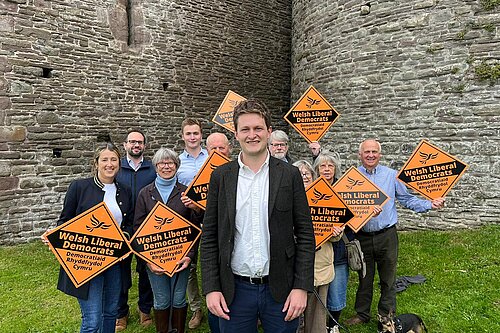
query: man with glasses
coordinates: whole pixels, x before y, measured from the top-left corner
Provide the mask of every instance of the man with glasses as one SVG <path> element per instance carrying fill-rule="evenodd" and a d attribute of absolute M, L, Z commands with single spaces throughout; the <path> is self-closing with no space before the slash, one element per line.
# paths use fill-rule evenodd
<path fill-rule="evenodd" d="M 144 159 L 144 153 L 146 145 L 146 138 L 143 132 L 139 130 L 132 130 L 127 133 L 123 145 L 127 155 L 122 159 L 120 171 L 117 176 L 118 181 L 129 186 L 132 190 L 133 202 L 135 204 L 138 193 L 142 188 L 155 180 L 156 176 L 156 171 L 150 160 Z M 136 270 L 138 273 L 138 282 L 139 298 L 138 303 L 140 324 L 144 327 L 150 326 L 152 323 L 150 312 L 153 305 L 153 296 L 144 261 L 137 258 L 137 263 Z M 124 282 L 118 305 L 118 314 L 116 324 L 116 331 L 122 331 L 126 329 L 128 322 L 129 311 L 128 300 L 128 290 L 131 286 L 132 280 Z M 130 255 L 127 259 L 130 268 L 132 257 Z"/>
<path fill-rule="evenodd" d="M 291 164 L 295 161 L 288 155 L 288 147 L 289 137 L 284 131 L 280 130 L 276 130 L 271 133 L 269 140 L 269 149 L 271 156 L 282 160 Z"/>

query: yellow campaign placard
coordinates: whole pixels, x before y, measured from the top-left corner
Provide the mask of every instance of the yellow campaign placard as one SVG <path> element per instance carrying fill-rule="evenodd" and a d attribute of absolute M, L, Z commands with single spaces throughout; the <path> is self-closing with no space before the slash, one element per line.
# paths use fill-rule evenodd
<path fill-rule="evenodd" d="M 212 121 L 216 123 L 230 131 L 233 132 L 235 131 L 233 120 L 233 114 L 235 106 L 240 102 L 247 99 L 232 91 L 229 90 L 224 99 L 213 118 Z"/>
<path fill-rule="evenodd" d="M 468 167 L 468 165 L 437 147 L 426 140 L 422 140 L 416 148 L 406 163 L 397 175 L 397 178 L 425 197 L 431 200 L 440 197 L 444 197 L 458 181 Z"/>
<path fill-rule="evenodd" d="M 351 167 L 344 174 L 334 185 L 333 188 L 342 198 L 355 215 L 347 224 L 357 233 L 370 219 L 373 215 L 373 206 L 383 206 L 390 198 L 377 186 L 365 176 L 355 167 Z"/>
<path fill-rule="evenodd" d="M 46 236 L 51 250 L 74 285 L 78 288 L 131 252 L 125 237 L 105 203 L 102 202 L 52 230 Z"/>
<path fill-rule="evenodd" d="M 349 208 L 324 177 L 320 177 L 306 188 L 306 195 L 307 197 L 314 229 L 316 244 L 316 248 L 318 248 L 334 235 L 333 226 L 341 227 L 344 226 L 354 215 Z"/>
<path fill-rule="evenodd" d="M 155 264 L 165 270 L 167 275 L 172 277 L 177 267 L 177 262 L 187 255 L 201 234 L 201 229 L 193 224 L 164 204 L 159 201 L 153 208 L 141 225 L 130 240 L 130 245 L 134 253 L 147 262 Z"/>
<path fill-rule="evenodd" d="M 202 209 L 206 209 L 206 203 L 209 186 L 210 178 L 212 173 L 217 167 L 226 163 L 230 160 L 229 159 L 214 149 L 202 166 L 193 180 L 189 185 L 186 191 L 186 194 L 193 202 L 195 204 Z"/>
<path fill-rule="evenodd" d="M 308 143 L 315 141 L 319 141 L 338 118 L 339 114 L 327 100 L 311 85 L 295 104 L 283 118 L 301 135 L 305 138 Z"/>

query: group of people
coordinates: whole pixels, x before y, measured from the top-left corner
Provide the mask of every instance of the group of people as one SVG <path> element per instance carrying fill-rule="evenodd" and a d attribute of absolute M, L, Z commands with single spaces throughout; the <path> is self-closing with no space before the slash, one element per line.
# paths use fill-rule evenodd
<path fill-rule="evenodd" d="M 215 169 L 211 176 L 205 212 L 197 206 L 185 195 L 186 187 L 194 178 L 212 150 L 231 158 L 231 144 L 223 133 L 212 133 L 206 139 L 206 149 L 202 147 L 202 127 L 199 121 L 189 118 L 181 123 L 181 133 L 185 147 L 180 155 L 167 148 L 158 148 L 151 161 L 145 158 L 146 137 L 141 130 L 129 131 L 124 141 L 125 157 L 121 159 L 119 149 L 111 143 L 99 147 L 93 159 L 94 177 L 72 181 L 67 192 L 58 226 L 101 202 L 105 202 L 125 235 L 131 236 L 140 226 L 157 202 L 162 202 L 194 224 L 202 227 L 200 247 L 196 246 L 179 262 L 174 275 L 169 278 L 159 266 L 137 259 L 139 299 L 138 303 L 139 321 L 144 327 L 154 324 L 158 333 L 176 329 L 178 333 L 185 332 L 188 302 L 193 315 L 188 324 L 189 329 L 199 327 L 203 318 L 197 273 L 198 252 L 201 260 L 202 287 L 208 310 L 208 322 L 212 332 L 255 333 L 260 322 L 265 332 L 296 332 L 303 313 L 305 332 L 324 332 L 326 323 L 336 333 L 341 310 L 346 307 L 346 295 L 349 272 L 343 234 L 350 240 L 356 237 L 361 243 L 367 266 L 367 276 L 360 276 L 355 306 L 357 314 L 345 323 L 353 325 L 369 321 L 375 271 L 379 273 L 381 291 L 378 312 L 385 315 L 396 311 L 395 285 L 398 244 L 396 229 L 397 217 L 395 198 L 404 206 L 418 212 L 444 207 L 444 199 L 424 200 L 414 197 L 396 178 L 396 171 L 379 164 L 381 153 L 380 143 L 372 139 L 363 141 L 359 146 L 360 170 L 391 198 L 384 208 L 374 206 L 375 216 L 356 234 L 348 228 L 335 228 L 333 237 L 317 250 L 305 188 L 321 175 L 332 185 L 341 174 L 339 156 L 322 151 L 318 143 L 311 143 L 312 161 L 296 161 L 288 154 L 288 136 L 282 131 L 272 131 L 270 114 L 264 103 L 251 99 L 239 103 L 235 108 L 233 118 L 236 138 L 241 150 L 235 159 Z M 62 268 L 57 288 L 79 300 L 82 316 L 81 332 L 111 332 L 125 330 L 129 319 L 128 291 L 131 286 L 131 255 L 76 289 Z M 331 318 L 327 323 L 326 312 L 322 304 L 326 304 Z"/>

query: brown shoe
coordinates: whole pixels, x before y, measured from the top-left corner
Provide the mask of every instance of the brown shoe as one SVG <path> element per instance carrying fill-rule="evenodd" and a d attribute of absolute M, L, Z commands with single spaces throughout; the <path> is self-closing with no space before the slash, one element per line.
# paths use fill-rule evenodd
<path fill-rule="evenodd" d="M 152 319 L 150 315 L 151 314 L 144 313 L 140 310 L 138 310 L 139 314 L 139 320 L 142 327 L 147 327 L 151 325 L 152 325 Z"/>
<path fill-rule="evenodd" d="M 366 323 L 369 321 L 360 317 L 359 315 L 355 315 L 347 320 L 345 322 L 346 325 L 351 326 Z"/>
<path fill-rule="evenodd" d="M 188 324 L 189 329 L 193 329 L 198 328 L 201 324 L 202 318 L 203 320 L 203 315 L 201 309 L 197 309 L 193 314 Z"/>
<path fill-rule="evenodd" d="M 127 314 L 125 317 L 119 318 L 116 320 L 115 329 L 116 332 L 124 331 L 127 328 L 128 316 Z"/>

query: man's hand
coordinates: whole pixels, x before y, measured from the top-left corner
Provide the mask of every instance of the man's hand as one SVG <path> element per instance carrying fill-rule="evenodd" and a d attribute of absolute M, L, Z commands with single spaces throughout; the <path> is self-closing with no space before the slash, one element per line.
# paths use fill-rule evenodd
<path fill-rule="evenodd" d="M 319 155 L 321 151 L 321 146 L 318 141 L 314 141 L 309 144 L 309 148 L 313 156 L 315 157 Z"/>
<path fill-rule="evenodd" d="M 215 292 L 211 292 L 206 295 L 206 301 L 207 307 L 210 312 L 218 317 L 222 318 L 226 320 L 229 320 L 230 318 L 228 314 L 229 313 L 229 309 L 227 306 L 226 302 L 222 293 L 217 291 L 213 291 Z"/>
<path fill-rule="evenodd" d="M 291 321 L 297 318 L 302 314 L 306 307 L 307 303 L 307 291 L 300 289 L 292 289 L 285 302 L 282 312 L 287 312 L 285 317 L 285 321 Z"/>
<path fill-rule="evenodd" d="M 373 214 L 374 212 L 373 217 L 374 217 L 378 216 L 382 211 L 382 207 L 378 205 L 377 205 L 373 207 Z"/>
<path fill-rule="evenodd" d="M 444 207 L 445 203 L 445 198 L 441 197 L 434 199 L 431 201 L 432 205 L 432 209 L 439 209 Z"/>

